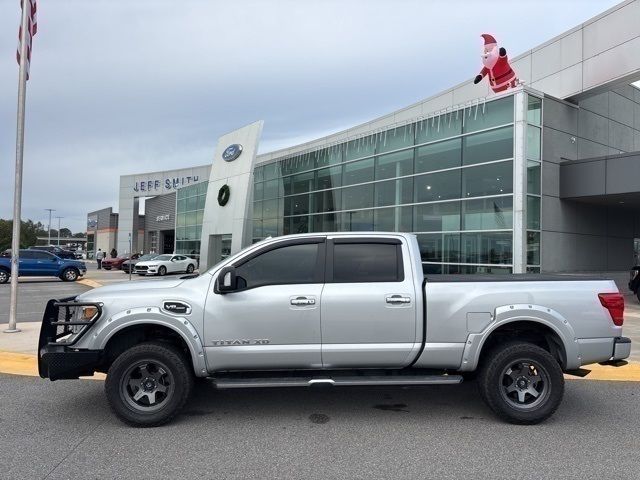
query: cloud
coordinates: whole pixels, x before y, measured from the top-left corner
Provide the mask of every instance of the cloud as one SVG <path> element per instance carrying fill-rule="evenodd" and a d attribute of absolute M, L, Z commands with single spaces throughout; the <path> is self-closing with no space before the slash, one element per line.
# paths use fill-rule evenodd
<path fill-rule="evenodd" d="M 552 1 L 495 2 L 398 0 L 270 0 L 203 1 L 48 0 L 39 2 L 39 31 L 34 40 L 31 79 L 28 83 L 23 218 L 45 219 L 44 208 L 55 208 L 73 231 L 83 230 L 87 211 L 117 204 L 119 175 L 146 171 L 200 165 L 210 161 L 219 135 L 259 119 L 265 120 L 261 152 L 298 143 L 365 121 L 429 96 L 473 76 L 479 68 L 480 33 L 492 31 L 514 56 L 568 29 L 618 2 Z M 17 68 L 15 54 L 20 2 L 4 0 L 0 1 L 0 154 L 4 173 L 0 180 L 0 218 L 12 216 Z"/>

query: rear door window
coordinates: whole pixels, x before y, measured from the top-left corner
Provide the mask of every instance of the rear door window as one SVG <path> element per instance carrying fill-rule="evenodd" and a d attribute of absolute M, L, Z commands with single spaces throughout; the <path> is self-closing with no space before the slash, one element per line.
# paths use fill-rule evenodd
<path fill-rule="evenodd" d="M 404 281 L 404 275 L 402 261 L 401 243 L 366 243 L 335 243 L 333 251 L 333 283 L 399 282 Z"/>

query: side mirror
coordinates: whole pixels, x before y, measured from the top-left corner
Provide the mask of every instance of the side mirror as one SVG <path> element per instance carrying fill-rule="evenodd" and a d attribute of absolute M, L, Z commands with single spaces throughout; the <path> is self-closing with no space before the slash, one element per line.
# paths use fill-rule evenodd
<path fill-rule="evenodd" d="M 218 276 L 218 291 L 221 293 L 228 293 L 237 290 L 237 284 L 236 269 L 232 265 L 227 267 L 223 268 Z"/>

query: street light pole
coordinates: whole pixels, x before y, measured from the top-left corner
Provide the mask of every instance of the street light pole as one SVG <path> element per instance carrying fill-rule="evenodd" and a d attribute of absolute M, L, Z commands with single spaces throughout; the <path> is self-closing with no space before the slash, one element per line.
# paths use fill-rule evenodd
<path fill-rule="evenodd" d="M 57 242 L 58 248 L 60 245 L 60 220 L 65 217 L 59 216 L 54 217 L 58 219 L 58 229 Z"/>
<path fill-rule="evenodd" d="M 51 220 L 52 212 L 56 210 L 54 209 L 44 209 L 49 212 L 48 229 L 48 245 L 51 245 Z"/>

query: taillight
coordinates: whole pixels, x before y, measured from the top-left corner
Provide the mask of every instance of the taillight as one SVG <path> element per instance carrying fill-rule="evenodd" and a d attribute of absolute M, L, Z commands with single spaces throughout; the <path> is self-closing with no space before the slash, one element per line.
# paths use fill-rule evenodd
<path fill-rule="evenodd" d="M 618 293 L 599 293 L 598 296 L 603 307 L 605 307 L 609 312 L 613 321 L 616 326 L 622 326 L 624 319 L 624 298 L 622 294 Z"/>

